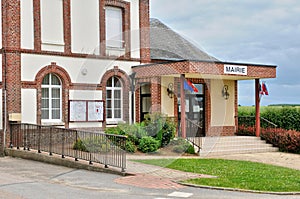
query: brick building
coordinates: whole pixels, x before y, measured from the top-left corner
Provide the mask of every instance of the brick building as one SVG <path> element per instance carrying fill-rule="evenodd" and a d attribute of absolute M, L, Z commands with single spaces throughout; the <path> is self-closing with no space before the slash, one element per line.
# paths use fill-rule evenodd
<path fill-rule="evenodd" d="M 182 122 L 181 128 L 186 127 L 188 121 L 196 122 L 201 130 L 193 136 L 232 135 L 236 129 L 237 122 L 235 117 L 237 113 L 237 81 L 247 79 L 276 78 L 276 66 L 222 62 L 197 48 L 179 35 L 157 20 L 149 18 L 149 0 L 91 0 L 87 1 L 77 0 L 1 0 L 2 7 L 1 11 L 2 21 L 0 38 L 2 67 L 0 79 L 2 95 L 0 106 L 1 113 L 0 123 L 2 143 L 5 143 L 3 137 L 7 134 L 10 122 L 17 122 L 59 126 L 69 128 L 101 129 L 122 122 L 141 121 L 146 113 L 159 111 Z M 184 81 L 192 82 L 197 90 L 191 91 L 185 90 Z M 187 118 L 187 121 L 179 118 Z"/>

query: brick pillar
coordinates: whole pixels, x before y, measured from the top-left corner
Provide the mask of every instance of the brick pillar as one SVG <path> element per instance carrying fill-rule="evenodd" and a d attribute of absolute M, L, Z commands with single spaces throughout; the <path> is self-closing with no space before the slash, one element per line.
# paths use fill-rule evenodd
<path fill-rule="evenodd" d="M 3 55 L 2 64 L 3 92 L 3 98 L 6 89 L 6 110 L 10 120 L 15 121 L 21 121 L 21 63 L 20 42 L 21 38 L 20 33 L 21 33 L 20 20 L 20 0 L 2 0 L 2 30 L 2 42 L 3 50 L 2 57 Z M 3 107 L 3 112 L 4 114 L 5 105 L 4 107 L 5 101 Z M 7 118 L 7 115 L 2 118 Z M 5 126 L 5 119 L 3 123 Z M 8 124 L 7 127 L 8 130 Z"/>
<path fill-rule="evenodd" d="M 139 3 L 139 13 L 140 33 L 140 55 L 141 63 L 149 63 L 151 62 L 150 51 L 150 23 L 149 4 L 149 0 L 140 0 Z"/>
<path fill-rule="evenodd" d="M 151 81 L 151 105 L 152 103 L 151 110 L 153 112 L 161 112 L 161 85 L 160 78 L 152 78 Z"/>
<path fill-rule="evenodd" d="M 64 19 L 64 35 L 65 49 L 65 53 L 71 54 L 71 15 L 71 4 L 70 0 L 67 0 L 63 1 Z"/>

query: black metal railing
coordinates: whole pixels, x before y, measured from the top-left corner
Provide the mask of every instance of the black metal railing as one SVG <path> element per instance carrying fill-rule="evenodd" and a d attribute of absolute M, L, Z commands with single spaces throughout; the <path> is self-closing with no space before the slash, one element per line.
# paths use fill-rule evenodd
<path fill-rule="evenodd" d="M 45 126 L 29 124 L 16 124 L 12 123 L 10 126 L 10 148 L 16 147 L 18 149 L 29 150 L 33 149 L 38 151 L 38 153 L 45 152 L 49 153 L 49 155 L 56 154 L 61 155 L 62 158 L 69 157 L 75 158 L 76 161 L 80 159 L 89 161 L 90 164 L 95 163 L 99 163 L 105 165 L 105 167 L 111 166 L 121 168 L 123 173 L 126 168 L 126 152 L 124 152 L 127 136 L 113 135 L 95 132 L 88 132 L 72 129 L 58 128 L 50 126 Z"/>
<path fill-rule="evenodd" d="M 198 152 L 200 152 L 200 150 L 202 147 L 202 138 L 200 137 L 204 137 L 202 135 L 203 131 L 203 127 L 201 126 L 197 123 L 187 118 L 186 119 L 186 139 L 193 144 L 194 148 L 196 146 L 198 148 Z"/>

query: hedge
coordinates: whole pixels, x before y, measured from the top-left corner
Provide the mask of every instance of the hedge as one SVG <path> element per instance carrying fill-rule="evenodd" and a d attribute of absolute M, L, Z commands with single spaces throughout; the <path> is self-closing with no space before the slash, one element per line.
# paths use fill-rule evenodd
<path fill-rule="evenodd" d="M 262 129 L 261 134 L 261 138 L 265 140 L 266 140 L 267 143 L 273 144 L 273 146 L 278 147 L 280 151 L 285 152 L 296 153 L 300 154 L 300 132 L 293 130 L 287 130 L 279 128 L 275 128 L 277 129 Z"/>
<path fill-rule="evenodd" d="M 262 117 L 268 120 L 277 125 L 278 125 L 278 128 L 282 128 L 283 129 L 300 131 L 300 108 L 294 107 L 261 107 L 261 117 Z M 239 107 L 238 112 L 238 116 L 240 117 L 247 116 L 245 117 L 251 116 L 255 116 L 255 107 Z M 243 121 L 242 123 L 248 126 L 252 126 L 254 122 L 254 120 L 246 120 L 248 121 Z"/>

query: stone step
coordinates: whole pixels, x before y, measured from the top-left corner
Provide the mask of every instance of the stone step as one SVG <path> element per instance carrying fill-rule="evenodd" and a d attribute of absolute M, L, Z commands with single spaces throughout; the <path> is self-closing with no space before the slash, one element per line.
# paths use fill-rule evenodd
<path fill-rule="evenodd" d="M 201 150 L 199 154 L 200 156 L 204 156 L 209 157 L 225 155 L 238 154 L 243 154 L 258 153 L 273 152 L 277 152 L 278 150 L 278 148 L 272 147 L 267 147 L 269 148 L 263 147 L 265 148 L 256 148 L 246 149 L 242 149 L 220 150 L 215 150 L 209 151 Z"/>
<path fill-rule="evenodd" d="M 206 156 L 213 156 L 220 155 L 233 154 L 250 153 L 269 152 L 274 151 L 278 151 L 278 148 L 276 148 L 257 137 L 249 136 L 231 136 L 225 137 L 206 137 L 198 138 L 196 139 L 201 139 L 202 143 L 202 148 L 199 155 L 201 156 L 205 155 Z"/>

